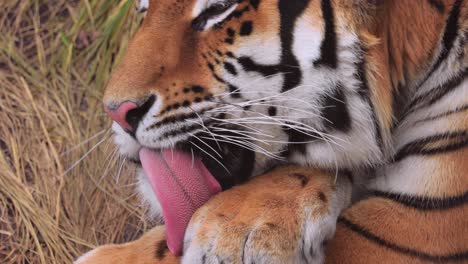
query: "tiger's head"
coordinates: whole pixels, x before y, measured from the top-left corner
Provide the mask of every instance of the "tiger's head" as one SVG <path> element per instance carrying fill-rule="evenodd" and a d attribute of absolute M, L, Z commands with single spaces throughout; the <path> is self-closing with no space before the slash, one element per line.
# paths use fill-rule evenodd
<path fill-rule="evenodd" d="M 393 118 L 399 109 L 394 108 L 393 88 L 408 75 L 417 73 L 415 66 L 424 59 L 424 55 L 415 54 L 411 64 L 405 65 L 405 72 L 390 68 L 389 56 L 398 58 L 397 54 L 388 54 L 390 41 L 379 41 L 374 32 L 393 30 L 382 26 L 385 15 L 380 15 L 382 1 L 354 0 L 182 0 L 173 1 L 152 0 L 142 2 L 147 13 L 144 21 L 129 47 L 128 52 L 109 82 L 104 99 L 106 109 L 115 122 L 114 126 L 117 142 L 124 156 L 139 161 L 138 151 L 143 147 L 157 151 L 169 149 L 182 150 L 201 159 L 223 188 L 228 188 L 253 175 L 257 175 L 279 164 L 292 163 L 330 169 L 348 169 L 380 163 L 388 149 Z M 406 1 L 408 5 L 415 5 L 414 1 Z"/>

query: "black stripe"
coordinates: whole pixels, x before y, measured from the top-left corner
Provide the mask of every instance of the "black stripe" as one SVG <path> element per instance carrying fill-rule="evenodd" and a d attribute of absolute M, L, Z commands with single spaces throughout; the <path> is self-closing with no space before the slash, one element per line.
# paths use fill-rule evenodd
<path fill-rule="evenodd" d="M 280 67 L 277 65 L 264 65 L 258 64 L 248 57 L 241 57 L 237 59 L 238 63 L 242 66 L 245 71 L 252 72 L 257 72 L 264 76 L 265 77 L 271 76 L 280 72 Z"/>
<path fill-rule="evenodd" d="M 156 129 L 164 125 L 166 125 L 181 122 L 188 119 L 194 119 L 198 117 L 199 116 L 195 113 L 191 113 L 189 114 L 180 115 L 169 117 L 164 119 L 159 122 L 157 122 L 146 128 L 146 131 Z"/>
<path fill-rule="evenodd" d="M 224 66 L 225 70 L 231 74 L 232 75 L 236 76 L 238 74 L 236 69 L 234 65 L 228 62 L 224 62 Z"/>
<path fill-rule="evenodd" d="M 242 98 L 241 90 L 237 86 L 230 84 L 228 84 L 228 88 L 230 97 L 235 98 L 237 99 Z"/>
<path fill-rule="evenodd" d="M 335 129 L 345 133 L 349 131 L 351 127 L 351 118 L 348 110 L 346 97 L 344 93 L 344 87 L 339 83 L 335 89 L 332 94 L 327 94 L 323 96 L 323 108 L 321 114 L 324 120 L 323 122 L 326 128 L 331 129 Z"/>
<path fill-rule="evenodd" d="M 299 128 L 292 128 L 287 126 L 283 126 L 283 130 L 288 136 L 288 142 L 289 142 L 287 151 L 283 154 L 286 158 L 293 153 L 299 152 L 301 154 L 305 155 L 307 148 L 307 142 L 312 142 L 316 140 L 322 140 L 323 138 L 319 133 L 307 131 L 306 129 L 302 130 Z"/>
<path fill-rule="evenodd" d="M 402 194 L 393 193 L 378 191 L 373 191 L 373 197 L 371 196 L 370 198 L 377 197 L 391 200 L 393 201 L 415 209 L 426 211 L 437 210 L 444 210 L 451 209 L 457 207 L 462 206 L 468 203 L 468 191 L 461 195 L 443 198 L 435 198 L 427 197 L 413 196 Z"/>
<path fill-rule="evenodd" d="M 308 183 L 310 179 L 306 176 L 302 174 L 298 173 L 292 173 L 287 175 L 296 179 L 301 183 L 301 187 L 305 187 Z"/>
<path fill-rule="evenodd" d="M 397 128 L 401 121 L 403 116 L 405 115 L 406 107 L 410 101 L 412 96 L 410 94 L 410 89 L 406 89 L 400 82 L 397 87 L 392 89 L 392 108 L 393 116 L 392 133 Z"/>
<path fill-rule="evenodd" d="M 155 142 L 161 141 L 168 138 L 173 138 L 180 135 L 191 134 L 192 134 L 198 130 L 203 128 L 202 124 L 194 124 L 192 125 L 185 126 L 182 128 L 180 128 L 176 130 L 171 130 L 166 132 L 162 134 L 158 137 L 152 140 Z M 202 120 L 204 126 L 209 126 L 214 123 L 216 123 L 212 120 Z"/>
<path fill-rule="evenodd" d="M 346 169 L 342 169 L 339 171 L 339 175 L 343 176 L 347 178 L 351 184 L 354 184 L 354 178 L 353 174 L 350 170 Z"/>
<path fill-rule="evenodd" d="M 261 0 L 250 0 L 250 4 L 252 5 L 255 10 L 257 10 L 259 5 L 259 1 Z"/>
<path fill-rule="evenodd" d="M 157 243 L 156 248 L 155 255 L 157 260 L 163 260 L 166 256 L 166 252 L 168 251 L 167 242 L 166 240 L 162 240 Z"/>
<path fill-rule="evenodd" d="M 426 82 L 439 67 L 442 63 L 448 56 L 454 45 L 459 29 L 459 25 L 458 20 L 460 15 L 460 11 L 462 0 L 457 0 L 454 5 L 447 20 L 446 25 L 445 31 L 442 39 L 442 43 L 441 52 L 439 55 L 437 60 L 429 72 L 426 76 L 422 81 L 418 87 L 417 90 L 425 84 Z"/>
<path fill-rule="evenodd" d="M 337 55 L 337 36 L 335 26 L 335 20 L 333 8 L 330 0 L 322 0 L 321 5 L 323 17 L 325 24 L 325 33 L 324 38 L 321 45 L 321 56 L 318 60 L 314 62 L 314 66 L 326 66 L 336 70 L 338 62 Z"/>
<path fill-rule="evenodd" d="M 305 246 L 305 244 L 304 235 L 301 240 L 301 258 L 302 256 L 303 263 L 308 263 L 308 260 L 306 256 L 305 249 L 306 251 Z"/>
<path fill-rule="evenodd" d="M 250 57 L 242 57 L 237 59 L 245 71 L 257 72 L 265 76 L 269 76 L 280 73 L 284 73 L 284 81 L 283 83 L 282 92 L 287 91 L 299 85 L 302 80 L 302 72 L 298 61 L 293 52 L 294 29 L 296 21 L 306 8 L 310 1 L 311 0 L 297 0 L 292 2 L 289 0 L 279 0 L 278 6 L 280 14 L 280 25 L 281 55 L 281 62 L 277 65 L 262 65 L 255 63 Z M 235 58 L 231 53 L 231 57 Z"/>
<path fill-rule="evenodd" d="M 281 72 L 285 73 L 284 81 L 282 91 L 287 91 L 299 85 L 302 80 L 302 72 L 298 61 L 293 52 L 293 45 L 294 35 L 293 37 L 296 22 L 299 16 L 303 13 L 310 1 L 311 0 L 297 0 L 293 1 L 289 0 L 279 0 L 278 6 L 280 14 L 280 35 L 282 51 L 280 64 Z"/>
<path fill-rule="evenodd" d="M 435 9 L 440 13 L 443 14 L 445 11 L 445 7 L 444 3 L 440 0 L 428 0 L 428 3 Z"/>
<path fill-rule="evenodd" d="M 242 252 L 241 256 L 242 264 L 247 263 L 249 263 L 245 261 L 245 252 L 247 249 L 246 250 L 247 243 L 249 239 L 252 232 L 249 232 L 245 238 L 243 243 Z M 254 263 L 253 261 L 252 263 Z"/>
<path fill-rule="evenodd" d="M 439 154 L 457 150 L 468 146 L 468 135 L 467 131 L 458 131 L 456 132 L 450 132 L 448 133 L 435 135 L 413 141 L 407 144 L 400 149 L 394 157 L 394 161 L 397 162 L 414 155 L 434 155 Z M 444 142 L 448 141 L 448 144 L 442 145 L 443 146 L 432 147 L 431 144 L 435 144 L 440 141 L 444 144 Z"/>
<path fill-rule="evenodd" d="M 465 68 L 460 74 L 447 81 L 447 82 L 421 95 L 416 97 L 409 105 L 409 109 L 405 115 L 405 117 L 414 112 L 422 108 L 430 106 L 434 104 L 444 98 L 448 94 L 460 86 L 461 83 L 467 78 L 468 74 L 468 68 Z"/>
<path fill-rule="evenodd" d="M 169 117 L 166 118 L 149 126 L 146 130 L 147 131 L 155 129 L 161 127 L 161 126 L 175 123 L 182 122 L 189 119 L 196 119 L 207 111 L 214 109 L 214 107 L 208 107 L 210 108 L 203 109 L 198 112 L 198 114 L 193 112 L 193 113 L 177 115 Z"/>
<path fill-rule="evenodd" d="M 215 66 L 208 62 L 208 66 L 211 72 L 213 77 L 219 82 L 226 85 L 226 87 L 229 91 L 230 92 L 230 96 L 234 98 L 241 98 L 242 96 L 239 88 L 229 83 L 217 74 L 216 71 Z M 228 72 L 233 75 L 237 75 L 238 74 L 236 69 L 234 65 L 228 62 L 224 62 L 224 69 Z M 231 58 L 235 58 L 233 54 L 229 54 Z M 150 129 L 154 128 L 155 127 L 151 126 Z"/>
<path fill-rule="evenodd" d="M 216 81 L 217 81 L 222 84 L 226 84 L 226 81 L 218 75 L 217 74 L 213 72 L 212 74 Z"/>
<path fill-rule="evenodd" d="M 449 111 L 436 115 L 419 120 L 415 122 L 416 124 L 419 123 L 431 121 L 437 120 L 437 119 L 449 117 L 451 115 L 460 113 L 468 110 L 468 105 L 462 105 L 464 106 L 458 107 L 456 109 Z"/>
<path fill-rule="evenodd" d="M 441 263 L 449 261 L 462 261 L 468 259 L 468 251 L 463 251 L 448 255 L 436 255 L 405 247 L 398 245 L 394 243 L 381 238 L 360 226 L 343 217 L 338 218 L 338 223 L 340 223 L 361 236 L 381 246 L 391 250 L 402 254 L 407 255 L 427 261 Z"/>
<path fill-rule="evenodd" d="M 246 21 L 242 23 L 239 34 L 242 36 L 249 36 L 253 31 L 253 25 L 252 21 Z"/>

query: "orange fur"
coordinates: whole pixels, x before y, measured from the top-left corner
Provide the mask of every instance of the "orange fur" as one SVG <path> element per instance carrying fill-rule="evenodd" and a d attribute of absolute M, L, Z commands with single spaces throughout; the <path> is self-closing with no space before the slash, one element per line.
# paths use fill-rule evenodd
<path fill-rule="evenodd" d="M 133 242 L 121 245 L 109 245 L 100 247 L 96 250 L 91 252 L 77 260 L 76 264 L 94 263 L 105 264 L 131 263 L 144 264 L 152 264 L 157 263 L 164 264 L 179 263 L 179 259 L 170 253 L 167 247 L 165 237 L 165 231 L 164 227 L 156 227 L 147 233 L 138 240 Z"/>

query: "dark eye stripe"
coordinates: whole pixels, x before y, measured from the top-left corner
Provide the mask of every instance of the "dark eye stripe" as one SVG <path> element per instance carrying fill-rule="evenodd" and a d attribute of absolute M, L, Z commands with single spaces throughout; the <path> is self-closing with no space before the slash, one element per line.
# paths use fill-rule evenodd
<path fill-rule="evenodd" d="M 207 17 L 211 17 L 220 15 L 226 11 L 234 4 L 235 4 L 234 2 L 226 4 L 226 3 L 215 4 L 211 6 L 202 12 L 202 15 L 204 15 Z"/>

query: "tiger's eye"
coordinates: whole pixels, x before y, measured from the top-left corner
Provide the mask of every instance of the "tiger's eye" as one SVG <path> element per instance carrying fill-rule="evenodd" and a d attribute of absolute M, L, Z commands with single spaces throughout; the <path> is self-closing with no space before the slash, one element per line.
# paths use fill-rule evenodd
<path fill-rule="evenodd" d="M 202 31 L 206 26 L 208 20 L 212 18 L 220 15 L 227 11 L 230 8 L 235 4 L 238 2 L 235 0 L 230 0 L 230 1 L 223 3 L 218 3 L 211 6 L 206 9 L 196 18 L 192 21 L 192 28 L 197 31 Z"/>

